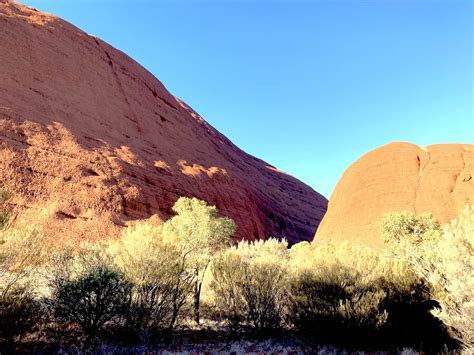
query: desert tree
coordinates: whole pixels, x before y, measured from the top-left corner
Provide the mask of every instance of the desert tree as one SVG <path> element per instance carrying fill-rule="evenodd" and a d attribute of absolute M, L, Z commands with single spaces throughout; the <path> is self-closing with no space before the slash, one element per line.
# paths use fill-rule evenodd
<path fill-rule="evenodd" d="M 209 206 L 205 202 L 195 198 L 180 197 L 172 208 L 177 214 L 163 225 L 163 236 L 167 242 L 177 246 L 180 250 L 182 262 L 180 265 L 192 271 L 194 319 L 199 325 L 200 319 L 200 300 L 203 282 L 207 270 L 214 256 L 220 251 L 231 245 L 233 241 L 231 237 L 235 234 L 236 227 L 235 223 L 230 219 L 226 217 L 219 217 L 217 208 L 214 206 Z"/>
<path fill-rule="evenodd" d="M 126 326 L 139 333 L 142 340 L 151 335 L 150 331 L 154 332 L 165 329 L 172 330 L 175 324 L 180 310 L 189 292 L 190 284 L 190 276 L 182 265 L 183 261 L 177 247 L 163 241 L 161 226 L 155 226 L 149 222 L 140 222 L 126 228 L 119 239 L 109 242 L 108 251 L 112 257 L 113 263 L 133 284 L 131 306 L 126 318 Z"/>

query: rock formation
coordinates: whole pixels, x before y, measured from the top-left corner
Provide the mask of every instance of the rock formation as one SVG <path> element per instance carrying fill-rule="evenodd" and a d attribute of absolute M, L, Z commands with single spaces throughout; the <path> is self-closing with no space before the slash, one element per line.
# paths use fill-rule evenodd
<path fill-rule="evenodd" d="M 293 177 L 240 150 L 184 103 L 170 94 L 160 81 L 128 56 L 96 37 L 87 34 L 65 21 L 12 1 L 0 0 L 0 184 L 15 192 L 11 202 L 23 220 L 43 226 L 47 236 L 57 241 L 102 238 L 115 235 L 124 226 L 131 221 L 157 215 L 161 221 L 172 216 L 171 207 L 179 196 L 195 196 L 217 206 L 222 214 L 233 218 L 238 226 L 237 238 L 251 240 L 268 236 L 285 237 L 292 243 L 311 239 L 327 207 L 327 199 Z"/>
<path fill-rule="evenodd" d="M 458 216 L 464 206 L 469 203 L 474 204 L 474 145 L 466 144 L 442 144 L 423 147 L 407 143 L 391 143 L 370 152 L 359 159 L 347 169 L 338 183 L 329 201 L 328 210 L 316 233 L 315 241 L 358 241 L 372 246 L 383 247 L 383 242 L 380 236 L 381 220 L 384 214 L 391 211 L 408 211 L 414 213 L 432 212 L 440 222 L 445 223 Z"/>

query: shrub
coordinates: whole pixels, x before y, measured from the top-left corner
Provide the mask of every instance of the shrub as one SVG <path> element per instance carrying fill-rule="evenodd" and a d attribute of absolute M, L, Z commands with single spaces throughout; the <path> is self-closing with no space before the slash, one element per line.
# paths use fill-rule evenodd
<path fill-rule="evenodd" d="M 0 230 L 5 229 L 8 225 L 10 221 L 10 217 L 8 213 L 2 212 L 0 212 Z"/>
<path fill-rule="evenodd" d="M 433 260 L 434 267 L 429 275 L 429 281 L 435 285 L 435 297 L 442 307 L 433 313 L 448 325 L 453 328 L 456 336 L 464 345 L 467 352 L 474 352 L 474 228 L 474 209 L 468 205 L 458 219 L 453 221 L 445 227 L 443 236 L 437 245 L 435 253 L 438 257 Z"/>
<path fill-rule="evenodd" d="M 73 323 L 80 327 L 86 338 L 85 343 L 86 349 L 90 343 L 104 328 L 107 323 L 113 321 L 120 322 L 130 303 L 131 283 L 125 280 L 121 273 L 111 270 L 105 264 L 83 264 L 79 266 L 83 269 L 77 274 L 70 272 L 67 264 L 63 264 L 64 269 L 58 271 L 52 282 L 52 294 L 47 302 L 54 315 L 60 322 Z"/>
<path fill-rule="evenodd" d="M 178 248 L 163 242 L 162 229 L 145 222 L 126 228 L 120 239 L 109 244 L 108 251 L 112 257 L 114 266 L 119 270 L 133 283 L 131 304 L 126 321 L 127 328 L 139 333 L 142 341 L 146 339 L 152 333 L 160 330 L 173 328 L 177 320 L 181 308 L 191 289 L 190 285 L 191 275 L 183 268 L 181 255 Z"/>
<path fill-rule="evenodd" d="M 0 343 L 6 352 L 15 352 L 14 347 L 17 341 L 37 326 L 42 317 L 42 308 L 36 297 L 32 284 L 35 270 L 44 255 L 44 250 L 41 233 L 33 227 L 20 225 L 13 227 L 2 217 L 8 214 L 0 214 Z M 12 195 L 0 189 L 0 205 Z"/>
<path fill-rule="evenodd" d="M 214 294 L 214 302 L 218 313 L 228 324 L 234 330 L 240 327 L 248 326 L 259 333 L 274 329 L 281 328 L 286 305 L 287 291 L 287 273 L 286 269 L 287 255 L 287 243 L 278 241 L 274 239 L 250 243 L 243 242 L 225 252 L 214 261 L 212 268 L 213 279 L 211 283 L 211 287 Z"/>
<path fill-rule="evenodd" d="M 0 189 L 0 205 L 1 205 L 11 198 L 13 194 L 9 191 L 5 189 L 1 188 Z"/>
<path fill-rule="evenodd" d="M 365 340 L 383 325 L 387 318 L 387 314 L 381 306 L 386 294 L 377 284 L 364 282 L 359 270 L 354 270 L 343 265 L 334 263 L 330 265 L 322 265 L 314 272 L 306 271 L 302 272 L 292 284 L 291 294 L 292 298 L 292 305 L 290 316 L 293 325 L 303 334 L 310 335 L 325 341 L 340 341 L 353 343 L 361 340 Z"/>
<path fill-rule="evenodd" d="M 291 300 L 290 323 L 304 335 L 324 341 L 354 346 L 358 344 L 365 347 L 372 346 L 391 346 L 410 345 L 417 346 L 422 342 L 432 342 L 431 335 L 436 334 L 436 341 L 445 339 L 442 327 L 433 317 L 430 312 L 437 304 L 432 301 L 428 284 L 403 263 L 370 248 L 355 244 L 342 243 L 335 245 L 330 244 L 302 243 L 291 247 L 290 269 L 294 279 L 291 285 Z"/>
<path fill-rule="evenodd" d="M 38 324 L 41 318 L 42 312 L 40 304 L 34 297 L 30 289 L 25 286 L 21 287 L 15 286 L 5 293 L 2 293 L 0 297 L 0 344 L 4 347 L 5 351 L 14 351 L 14 344 L 23 336 L 34 329 Z"/>
<path fill-rule="evenodd" d="M 428 213 L 418 215 L 407 212 L 392 212 L 387 214 L 383 217 L 382 224 L 382 236 L 385 242 L 391 245 L 402 242 L 408 242 L 414 245 L 418 245 L 429 242 L 435 241 L 440 238 L 442 231 L 440 223 L 436 220 L 432 214 Z"/>
<path fill-rule="evenodd" d="M 4 229 L 9 225 L 10 219 L 10 214 L 5 211 L 0 210 L 0 231 Z M 0 188 L 0 207 L 8 200 L 11 198 L 12 194 L 8 191 L 4 189 Z"/>
<path fill-rule="evenodd" d="M 432 298 L 431 287 L 427 281 L 415 273 L 399 260 L 394 260 L 388 257 L 384 259 L 385 271 L 377 282 L 379 286 L 386 294 L 381 306 L 388 314 L 387 321 L 382 325 L 380 337 L 387 346 L 406 346 L 417 347 L 422 343 L 425 350 L 437 351 L 443 348 L 449 341 L 449 337 L 443 324 L 432 315 L 431 311 L 440 305 Z"/>
<path fill-rule="evenodd" d="M 391 251 L 395 257 L 407 264 L 431 286 L 430 292 L 433 299 L 437 301 L 440 307 L 433 310 L 433 314 L 451 327 L 454 336 L 471 352 L 474 347 L 474 288 L 474 281 L 472 276 L 474 272 L 474 214 L 471 207 L 467 206 L 459 219 L 453 221 L 442 230 L 432 216 L 427 224 L 426 217 L 421 221 L 421 217 L 412 215 L 407 217 L 406 213 L 391 214 L 384 217 L 383 230 Z M 402 228 L 408 231 L 401 235 L 395 234 L 394 231 Z M 424 232 L 419 233 L 422 228 Z"/>

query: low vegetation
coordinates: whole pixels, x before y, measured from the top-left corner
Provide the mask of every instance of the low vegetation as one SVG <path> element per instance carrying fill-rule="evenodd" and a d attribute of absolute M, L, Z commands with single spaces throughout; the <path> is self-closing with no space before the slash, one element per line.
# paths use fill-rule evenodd
<path fill-rule="evenodd" d="M 430 285 L 430 297 L 437 302 L 438 306 L 431 312 L 449 328 L 453 337 L 458 340 L 467 351 L 474 351 L 474 212 L 471 206 L 466 206 L 460 217 L 442 228 L 432 215 L 415 216 L 404 213 L 386 215 L 384 219 L 384 227 L 386 239 L 394 258 L 400 260 Z"/>
<path fill-rule="evenodd" d="M 180 198 L 174 206 L 175 216 L 160 226 L 139 222 L 125 229 L 120 238 L 93 244 L 83 244 L 80 248 L 43 251 L 40 230 L 9 222 L 0 233 L 0 338 L 1 346 L 10 351 L 21 349 L 31 339 L 42 341 L 43 347 L 57 351 L 73 347 L 86 351 L 104 342 L 121 346 L 145 345 L 151 349 L 159 343 L 170 342 L 182 329 L 222 329 L 227 338 L 251 337 L 290 336 L 319 344 L 333 344 L 349 349 L 395 349 L 408 346 L 426 351 L 439 351 L 445 347 L 473 351 L 473 261 L 474 215 L 472 209 L 466 209 L 459 219 L 443 227 L 430 215 L 418 216 L 406 213 L 392 213 L 384 218 L 382 235 L 387 244 L 387 253 L 377 252 L 367 247 L 345 244 L 300 243 L 288 248 L 287 242 L 271 238 L 263 241 L 233 243 L 232 238 L 236 229 L 234 222 L 218 215 L 216 208 L 194 198 Z M 2 205 L 11 196 L 7 193 L 0 193 Z"/>
<path fill-rule="evenodd" d="M 268 240 L 251 243 L 243 241 L 236 246 L 229 249 L 220 254 L 213 263 L 212 272 L 212 281 L 210 287 L 212 293 L 211 297 L 214 308 L 219 318 L 228 324 L 233 331 L 242 328 L 248 328 L 259 333 L 282 328 L 286 311 L 288 292 L 288 280 L 287 267 L 288 258 L 287 243 L 272 239 Z"/>

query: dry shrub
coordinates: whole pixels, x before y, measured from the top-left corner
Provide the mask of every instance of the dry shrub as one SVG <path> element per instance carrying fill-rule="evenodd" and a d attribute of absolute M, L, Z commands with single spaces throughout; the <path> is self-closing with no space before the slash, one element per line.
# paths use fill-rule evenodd
<path fill-rule="evenodd" d="M 429 312 L 436 304 L 431 301 L 427 283 L 401 262 L 370 248 L 360 245 L 345 243 L 335 245 L 329 244 L 303 243 L 292 247 L 290 252 L 291 256 L 290 271 L 293 276 L 291 291 L 292 299 L 292 310 L 289 314 L 289 318 L 294 327 L 304 335 L 319 340 L 354 346 L 358 344 L 366 346 L 378 346 L 418 345 L 422 341 L 429 341 L 430 332 L 440 327 Z"/>
<path fill-rule="evenodd" d="M 471 352 L 474 348 L 474 240 L 474 212 L 472 207 L 467 205 L 460 217 L 442 228 L 436 221 L 433 216 L 427 215 L 418 216 L 406 213 L 395 213 L 385 216 L 383 223 L 384 233 L 393 256 L 409 267 L 430 285 L 430 295 L 439 304 L 438 308 L 432 309 L 432 313 L 451 328 L 453 336 L 462 343 L 467 352 Z M 403 230 L 404 233 L 394 234 L 395 230 Z"/>
<path fill-rule="evenodd" d="M 32 280 L 36 278 L 35 270 L 44 258 L 45 252 L 43 246 L 41 234 L 38 230 L 31 226 L 18 225 L 12 226 L 10 216 L 6 211 L 0 214 L 0 344 L 7 351 L 14 351 L 16 343 L 24 336 L 35 329 L 42 317 L 42 308 L 36 297 Z M 0 206 L 10 198 L 12 194 L 0 188 Z"/>
<path fill-rule="evenodd" d="M 182 255 L 179 248 L 164 241 L 162 228 L 153 226 L 145 221 L 125 229 L 120 239 L 110 242 L 107 249 L 115 268 L 121 271 L 133 285 L 132 292 L 131 306 L 127 315 L 126 328 L 130 331 L 138 333 L 141 341 L 148 341 L 150 337 L 163 330 L 172 330 L 191 291 L 192 275 L 186 270 L 185 265 L 186 258 Z"/>
<path fill-rule="evenodd" d="M 298 331 L 307 336 L 324 341 L 351 343 L 365 339 L 371 335 L 384 324 L 388 316 L 382 306 L 386 293 L 377 283 L 381 272 L 380 257 L 368 249 L 343 244 L 337 246 L 329 244 L 319 245 L 307 244 L 292 248 L 292 269 L 295 274 L 291 289 L 292 301 L 289 316 L 291 322 Z"/>
<path fill-rule="evenodd" d="M 272 239 L 266 241 L 248 242 L 242 242 L 221 254 L 214 262 L 212 266 L 212 276 L 211 289 L 214 296 L 214 304 L 216 311 L 221 318 L 225 320 L 232 330 L 250 327 L 257 333 L 262 333 L 282 327 L 288 298 L 287 294 L 288 290 L 287 263 L 288 258 L 287 243 Z"/>

